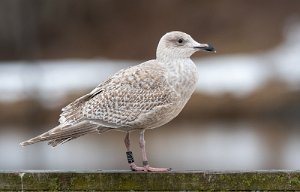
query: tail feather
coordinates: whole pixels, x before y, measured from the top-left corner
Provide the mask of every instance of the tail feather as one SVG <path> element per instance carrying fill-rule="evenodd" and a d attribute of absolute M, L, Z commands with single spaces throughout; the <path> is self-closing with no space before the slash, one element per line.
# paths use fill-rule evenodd
<path fill-rule="evenodd" d="M 61 144 L 91 132 L 99 131 L 99 129 L 98 131 L 99 125 L 88 123 L 87 122 L 83 122 L 73 125 L 65 125 L 61 124 L 54 128 L 38 136 L 28 140 L 21 143 L 19 145 L 24 146 L 32 144 L 43 141 L 49 141 L 48 144 L 54 146 Z"/>
<path fill-rule="evenodd" d="M 77 134 L 76 136 L 74 135 L 71 137 L 65 138 L 61 138 L 50 140 L 48 143 L 48 145 L 52 145 L 50 146 L 54 147 L 60 144 L 63 144 L 69 141 L 77 138 L 83 135 L 84 135 L 84 133 L 82 134 Z M 102 128 L 97 130 L 99 134 L 103 133 L 107 131 L 111 130 L 111 128 L 100 127 Z"/>

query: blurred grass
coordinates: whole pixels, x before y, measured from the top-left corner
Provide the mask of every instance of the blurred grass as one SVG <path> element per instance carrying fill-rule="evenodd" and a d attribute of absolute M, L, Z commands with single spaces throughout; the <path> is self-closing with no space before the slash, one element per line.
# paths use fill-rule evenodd
<path fill-rule="evenodd" d="M 195 119 L 193 120 L 202 119 L 231 119 L 246 118 L 260 120 L 260 119 L 289 120 L 297 120 L 300 114 L 300 91 L 293 91 L 283 83 L 277 80 L 275 81 L 271 81 L 255 91 L 248 95 L 241 97 L 229 94 L 219 95 L 215 96 L 198 93 L 194 94 L 183 111 L 180 117 L 183 119 Z"/>

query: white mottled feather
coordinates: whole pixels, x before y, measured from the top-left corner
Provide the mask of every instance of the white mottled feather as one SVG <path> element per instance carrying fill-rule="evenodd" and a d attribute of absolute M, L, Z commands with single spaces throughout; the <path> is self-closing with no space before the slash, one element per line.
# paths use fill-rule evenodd
<path fill-rule="evenodd" d="M 158 127 L 168 122 L 177 116 L 184 106 L 192 94 L 195 88 L 197 80 L 197 71 L 195 66 L 190 57 L 196 50 L 190 46 L 197 44 L 189 35 L 181 32 L 170 32 L 163 36 L 160 41 L 157 50 L 157 58 L 129 68 L 120 71 L 98 86 L 89 93 L 81 97 L 63 108 L 59 120 L 60 124 L 56 127 L 36 137 L 22 143 L 21 145 L 27 145 L 42 141 L 49 141 L 50 145 L 54 146 L 71 140 L 90 132 L 97 132 L 102 133 L 112 129 L 116 130 L 129 131 L 141 129 L 149 129 Z M 184 47 L 178 45 L 177 38 L 182 38 L 187 42 Z"/>

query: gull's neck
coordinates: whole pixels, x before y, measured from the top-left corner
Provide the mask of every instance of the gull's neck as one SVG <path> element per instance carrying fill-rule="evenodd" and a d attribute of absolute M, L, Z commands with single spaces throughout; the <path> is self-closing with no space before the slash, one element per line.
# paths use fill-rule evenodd
<path fill-rule="evenodd" d="M 179 57 L 175 55 L 166 55 L 160 54 L 162 55 L 157 55 L 156 60 L 162 63 L 168 64 L 183 63 L 188 62 L 192 62 L 192 61 L 190 57 Z"/>

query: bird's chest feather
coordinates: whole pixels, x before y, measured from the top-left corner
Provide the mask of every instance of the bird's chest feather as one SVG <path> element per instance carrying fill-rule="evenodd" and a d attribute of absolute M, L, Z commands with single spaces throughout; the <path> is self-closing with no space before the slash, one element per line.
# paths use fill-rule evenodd
<path fill-rule="evenodd" d="M 188 100 L 194 91 L 195 90 L 198 77 L 197 69 L 194 63 L 190 60 L 185 60 L 187 61 L 183 61 L 173 64 L 169 71 L 169 84 L 173 87 L 176 92 L 181 98 L 181 99 L 185 98 L 184 99 Z"/>

